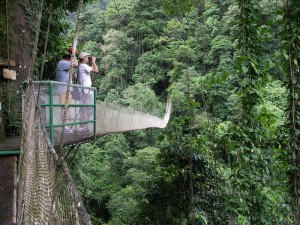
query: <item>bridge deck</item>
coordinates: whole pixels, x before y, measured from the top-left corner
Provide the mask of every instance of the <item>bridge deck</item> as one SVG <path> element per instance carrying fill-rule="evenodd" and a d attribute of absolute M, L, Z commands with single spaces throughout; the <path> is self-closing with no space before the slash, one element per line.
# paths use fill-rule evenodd
<path fill-rule="evenodd" d="M 78 144 L 87 142 L 95 139 L 95 137 L 93 133 L 84 133 L 84 136 L 82 133 L 74 131 L 74 133 L 65 133 L 64 136 L 63 146 L 73 146 Z M 54 135 L 54 142 L 58 144 L 55 144 L 54 147 L 56 149 L 59 147 L 60 143 L 61 136 L 60 133 Z"/>

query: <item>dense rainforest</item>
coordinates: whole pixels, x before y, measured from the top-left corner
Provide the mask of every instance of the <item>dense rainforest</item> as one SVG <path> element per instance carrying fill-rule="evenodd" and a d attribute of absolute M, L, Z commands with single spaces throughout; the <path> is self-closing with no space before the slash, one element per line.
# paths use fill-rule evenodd
<path fill-rule="evenodd" d="M 179 1 L 160 0 L 102 0 L 85 2 L 84 10 L 79 22 L 78 51 L 86 51 L 96 56 L 100 71 L 98 75 L 93 77 L 93 85 L 98 91 L 97 100 L 114 103 L 141 110 L 159 116 L 163 115 L 167 98 L 172 100 L 172 114 L 167 129 L 152 129 L 105 136 L 81 146 L 71 167 L 74 178 L 94 224 L 117 225 L 181 225 L 216 224 L 300 224 L 300 102 L 299 69 L 300 59 L 300 2 L 296 0 L 186 0 Z M 77 15 L 76 10 L 78 1 L 23 1 L 31 7 L 24 9 L 24 16 L 38 22 L 29 29 L 31 36 L 27 38 L 36 51 L 30 57 L 33 69 L 25 72 L 33 79 L 53 80 L 55 76 L 55 67 L 64 52 L 71 46 L 74 35 Z M 20 133 L 20 117 L 8 112 L 6 107 L 0 110 L 1 122 L 6 133 Z M 1 9 L 0 26 L 5 31 L 1 36 L 2 58 L 9 54 L 9 31 L 7 24 L 12 15 Z M 0 95 L 2 104 L 12 104 L 12 99 L 7 100 L 4 94 L 9 92 L 9 86 L 2 77 Z"/>

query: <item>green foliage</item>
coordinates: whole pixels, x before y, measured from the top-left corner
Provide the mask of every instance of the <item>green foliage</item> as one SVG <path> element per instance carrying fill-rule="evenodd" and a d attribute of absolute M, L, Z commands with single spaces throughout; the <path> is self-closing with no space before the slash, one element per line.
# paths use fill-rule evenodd
<path fill-rule="evenodd" d="M 161 52 L 157 53 L 153 51 L 154 52 L 147 52 L 142 55 L 139 58 L 138 63 L 135 68 L 135 72 L 132 77 L 135 83 L 145 83 L 154 86 L 157 82 L 164 81 L 165 77 L 164 75 L 164 71 L 160 65 L 161 65 L 162 61 Z"/>
<path fill-rule="evenodd" d="M 112 198 L 108 205 L 108 207 L 112 213 L 113 220 L 107 224 L 116 224 L 116 221 L 122 221 L 123 224 L 140 224 L 141 209 L 141 205 L 146 204 L 147 200 L 145 197 L 146 190 L 145 188 L 145 184 L 152 181 L 156 176 L 156 174 L 159 170 L 159 166 L 157 160 L 157 156 L 160 152 L 159 149 L 149 147 L 137 151 L 135 157 L 130 157 L 125 161 L 124 170 L 127 171 L 124 179 L 127 185 L 123 189 L 118 192 L 113 194 Z"/>
<path fill-rule="evenodd" d="M 96 3 L 89 5 L 86 10 L 82 13 L 82 15 L 80 19 L 80 28 L 78 36 L 78 40 L 79 44 L 82 44 L 91 41 L 98 43 L 101 43 L 103 40 L 104 31 L 105 27 L 103 12 Z"/>
<path fill-rule="evenodd" d="M 195 70 L 195 68 L 187 68 L 189 69 L 184 69 L 180 74 L 180 79 L 177 80 L 177 82 L 172 82 L 172 83 L 169 88 L 169 91 L 171 99 L 173 99 L 174 103 L 174 109 L 180 110 L 184 108 L 179 107 L 184 104 L 187 100 L 187 94 L 189 91 L 190 98 L 196 98 L 196 97 L 200 98 L 201 94 L 206 90 L 203 90 L 203 85 L 202 87 L 198 84 L 202 82 L 201 76 L 200 78 L 199 74 Z M 187 80 L 186 76 L 188 75 L 189 77 L 189 89 L 186 87 L 188 87 L 186 82 Z M 169 72 L 171 73 L 175 70 L 171 71 Z"/>
<path fill-rule="evenodd" d="M 300 87 L 298 83 L 299 69 L 300 56 L 298 47 L 300 42 L 299 41 L 300 34 L 299 30 L 300 20 L 300 14 L 299 9 L 300 5 L 298 1 L 290 1 L 285 3 L 284 16 L 284 28 L 281 34 L 282 40 L 282 53 L 285 59 L 283 61 L 283 67 L 288 76 L 285 81 L 285 84 L 288 90 L 288 104 L 289 106 L 287 112 L 289 117 L 288 122 L 286 127 L 289 131 L 289 156 L 288 161 L 290 165 L 289 172 L 291 200 L 293 218 L 296 223 L 300 221 L 300 196 L 299 192 L 300 186 L 300 179 L 299 170 L 300 166 L 299 142 L 299 99 L 298 94 L 300 90 Z"/>
<path fill-rule="evenodd" d="M 283 85 L 281 81 L 275 81 L 273 82 L 268 84 L 264 87 L 262 91 L 264 102 L 260 107 L 264 107 L 267 111 L 268 109 L 268 114 L 273 114 L 275 118 L 274 119 L 274 124 L 270 124 L 271 127 L 274 127 L 274 129 L 282 127 L 286 122 L 285 110 L 287 107 L 287 101 L 286 103 L 287 97 L 287 91 L 285 87 L 283 87 Z"/>
<path fill-rule="evenodd" d="M 196 5 L 200 2 L 196 0 L 184 0 L 178 1 L 162 0 L 162 4 L 166 12 L 167 12 L 175 16 L 182 17 L 183 17 L 184 13 L 187 12 L 191 11 L 193 7 L 198 6 Z"/>
<path fill-rule="evenodd" d="M 8 57 L 8 52 L 7 39 L 8 37 L 10 42 L 11 40 L 11 28 L 9 25 L 9 30 L 7 30 L 7 22 L 11 23 L 11 16 L 10 9 L 7 9 L 6 6 L 6 1 L 2 1 L 4 0 L 0 1 L 0 29 L 4 32 L 1 32 L 0 37 L 0 46 L 2 50 L 0 54 L 0 58 L 5 59 Z M 8 33 L 9 31 L 9 35 Z"/>
<path fill-rule="evenodd" d="M 21 113 L 20 103 L 21 99 L 20 100 L 20 95 L 18 92 L 14 91 L 13 84 L 4 82 L 1 84 L 0 82 L 1 91 L 0 95 L 1 109 L 1 113 L 3 113 L 3 115 L 1 123 L 3 123 L 4 127 L 5 134 L 6 136 L 13 135 L 20 135 L 21 133 L 22 122 L 22 118 L 20 117 Z"/>
<path fill-rule="evenodd" d="M 123 182 L 121 179 L 116 179 L 124 174 L 122 168 L 124 164 L 124 160 L 129 156 L 128 151 L 128 146 L 123 135 L 111 135 L 113 136 L 108 136 L 102 140 L 98 140 L 93 144 L 87 144 L 81 147 L 79 156 L 76 164 L 76 168 L 74 171 L 76 179 L 79 185 L 79 190 L 81 190 L 84 198 L 89 207 L 89 211 L 95 224 L 101 224 L 100 221 L 107 221 L 110 219 L 110 215 L 106 206 L 110 198 L 110 195 L 119 191 Z"/>
<path fill-rule="evenodd" d="M 107 225 L 127 224 L 131 224 L 135 221 L 139 221 L 137 216 L 139 212 L 139 208 L 138 206 L 139 200 L 137 195 L 136 197 L 137 191 L 131 186 L 127 186 L 127 187 L 112 195 L 112 198 L 108 205 L 109 210 L 112 212 L 112 216 L 113 218 Z"/>
<path fill-rule="evenodd" d="M 128 25 L 129 30 L 127 31 L 130 36 L 134 38 L 134 39 L 137 44 L 137 51 L 136 53 L 138 56 L 146 51 L 149 51 L 153 49 L 153 44 L 157 38 L 161 35 L 162 30 L 164 29 L 167 22 L 165 13 L 162 9 L 160 0 L 155 0 L 151 1 L 137 1 L 134 7 L 134 11 L 132 14 L 132 19 Z"/>
<path fill-rule="evenodd" d="M 81 149 L 74 171 L 81 191 L 93 218 L 94 224 L 120 225 L 161 224 L 185 225 L 206 224 L 292 224 L 288 173 L 290 166 L 288 151 L 289 133 L 285 126 L 287 120 L 285 113 L 286 108 L 291 108 L 288 104 L 288 89 L 283 86 L 287 72 L 281 69 L 280 54 L 289 59 L 294 68 L 298 68 L 296 57 L 278 52 L 281 41 L 279 34 L 283 24 L 275 22 L 283 16 L 277 11 L 281 5 L 276 5 L 274 1 L 229 0 L 225 1 L 160 1 L 156 0 L 144 1 L 137 0 L 123 1 L 111 1 L 106 8 L 87 7 L 84 17 L 85 32 L 81 32 L 81 47 L 97 55 L 101 70 L 101 76 L 97 77 L 94 83 L 99 91 L 99 98 L 106 101 L 120 104 L 161 116 L 164 109 L 163 103 L 168 95 L 172 98 L 172 114 L 170 123 L 165 130 L 145 130 L 110 136 L 99 139 Z M 291 97 L 297 99 L 297 92 Z"/>
<path fill-rule="evenodd" d="M 119 0 L 115 0 L 110 3 L 107 8 L 105 12 L 105 19 L 108 29 L 118 29 L 116 30 L 123 29 L 121 28 L 127 26 L 130 21 L 130 16 L 134 9 L 133 8 L 136 4 L 138 2 L 137 0 L 123 1 Z"/>
<path fill-rule="evenodd" d="M 105 76 L 99 87 L 101 91 L 105 92 L 112 88 L 115 88 L 123 90 L 128 84 L 130 80 L 127 73 L 127 65 L 130 60 L 130 54 L 129 50 L 132 45 L 133 41 L 131 38 L 127 38 L 125 34 L 121 31 L 113 30 L 108 30 L 104 37 L 104 43 L 101 48 L 103 54 L 102 61 L 102 67 L 106 75 Z"/>
<path fill-rule="evenodd" d="M 122 92 L 123 98 L 123 104 L 127 105 L 133 108 L 138 110 L 147 112 L 151 112 L 155 115 L 157 115 L 162 114 L 162 113 L 164 109 L 159 101 L 158 97 L 157 97 L 152 89 L 151 89 L 146 85 L 139 83 L 136 84 L 136 85 L 128 87 L 127 89 Z"/>

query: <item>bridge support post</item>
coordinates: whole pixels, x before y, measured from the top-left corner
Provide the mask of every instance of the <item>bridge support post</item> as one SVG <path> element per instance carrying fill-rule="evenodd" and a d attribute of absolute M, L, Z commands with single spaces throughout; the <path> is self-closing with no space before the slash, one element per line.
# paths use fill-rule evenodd
<path fill-rule="evenodd" d="M 50 141 L 53 146 L 54 144 L 54 130 L 53 121 L 54 123 L 53 116 L 53 85 L 52 81 L 50 81 L 49 86 L 49 101 L 50 107 L 49 105 L 49 110 L 50 116 L 49 114 L 50 130 Z"/>

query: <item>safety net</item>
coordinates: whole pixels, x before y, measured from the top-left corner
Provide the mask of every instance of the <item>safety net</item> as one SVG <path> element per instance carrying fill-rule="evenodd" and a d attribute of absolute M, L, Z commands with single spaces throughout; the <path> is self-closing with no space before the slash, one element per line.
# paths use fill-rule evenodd
<path fill-rule="evenodd" d="M 84 222 L 85 220 L 89 221 L 89 218 L 77 192 L 64 158 L 53 149 L 42 119 L 43 117 L 40 108 L 37 106 L 35 89 L 32 84 L 27 86 L 23 99 L 23 119 L 21 152 L 18 173 L 18 197 L 17 224 L 26 224 L 73 225 L 80 224 L 82 221 L 86 224 L 91 224 L 88 222 Z"/>
<path fill-rule="evenodd" d="M 122 106 L 109 103 L 101 102 L 97 102 L 96 118 L 96 136 L 103 136 L 107 134 L 137 130 L 149 128 L 162 128 L 166 127 L 170 117 L 171 107 L 169 100 L 168 100 L 164 117 L 162 118 L 139 111 L 137 111 L 131 108 L 126 107 L 122 107 Z"/>

